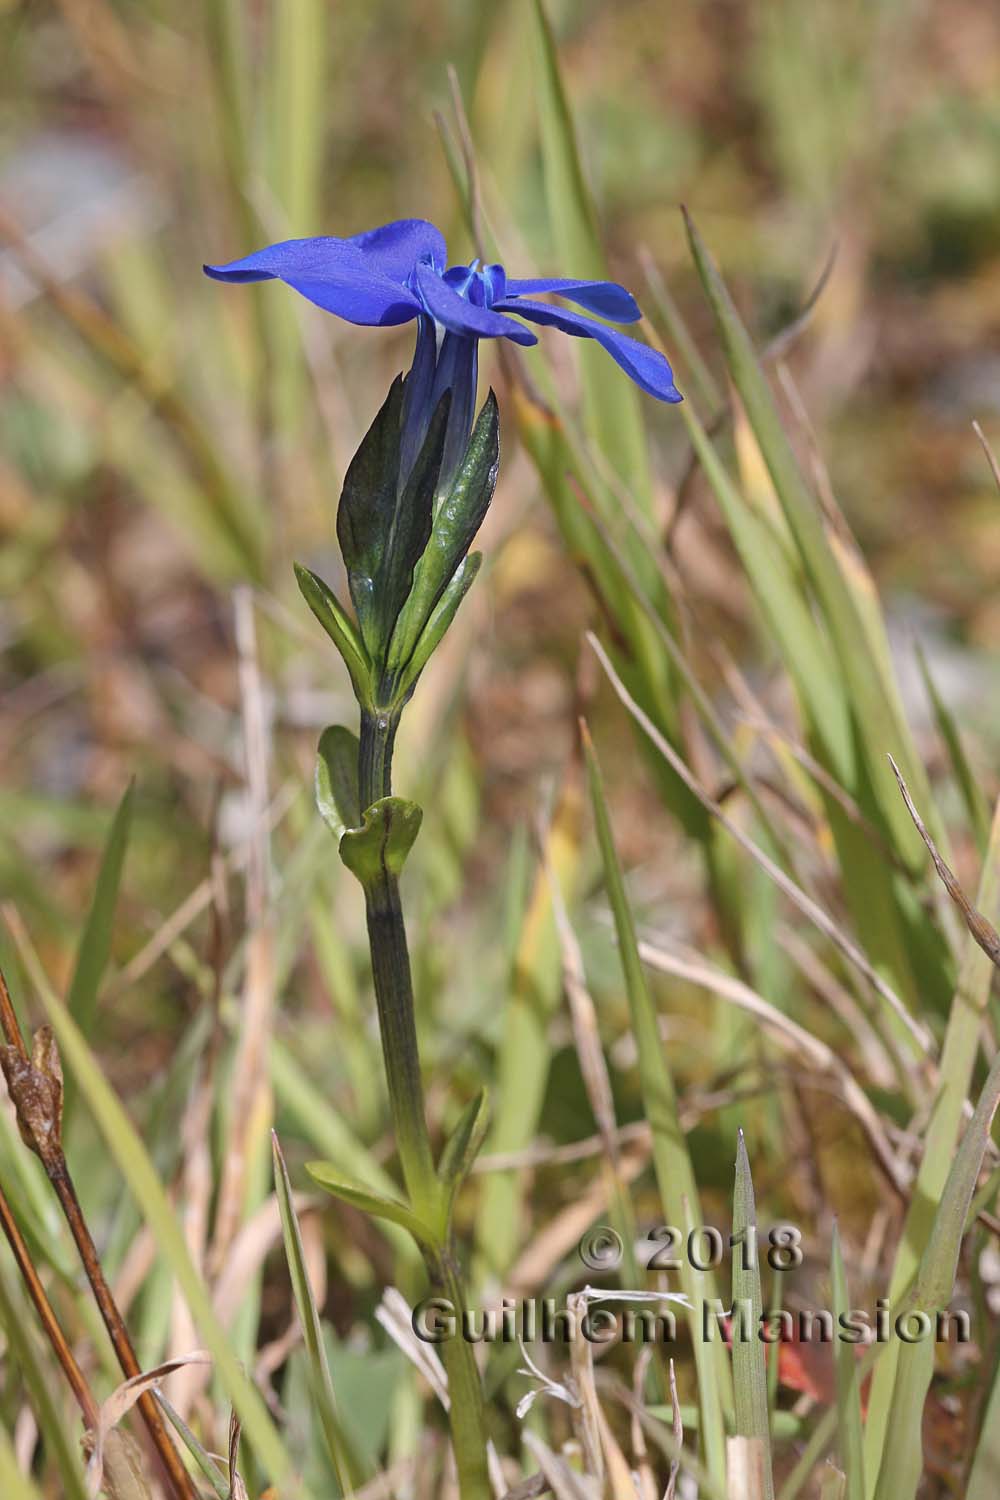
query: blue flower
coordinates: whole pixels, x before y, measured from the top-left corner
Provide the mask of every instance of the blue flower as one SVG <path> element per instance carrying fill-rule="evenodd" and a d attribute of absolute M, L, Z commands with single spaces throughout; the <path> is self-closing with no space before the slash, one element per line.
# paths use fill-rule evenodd
<path fill-rule="evenodd" d="M 398 325 L 415 319 L 418 323 L 417 346 L 407 382 L 402 471 L 410 471 L 434 410 L 444 392 L 451 390 L 451 405 L 442 474 L 453 473 L 471 431 L 475 403 L 478 342 L 484 338 L 506 338 L 519 345 L 534 345 L 538 338 L 515 317 L 598 342 L 641 389 L 667 403 L 681 401 L 667 360 L 657 351 L 584 314 L 533 299 L 536 293 L 553 293 L 602 318 L 621 323 L 635 322 L 641 315 L 633 296 L 617 283 L 560 278 L 508 279 L 502 265 L 447 265 L 446 244 L 440 232 L 426 220 L 400 220 L 349 238 L 321 237 L 283 241 L 226 265 L 204 267 L 207 275 L 226 282 L 283 281 L 318 306 L 352 323 L 370 326 Z"/>

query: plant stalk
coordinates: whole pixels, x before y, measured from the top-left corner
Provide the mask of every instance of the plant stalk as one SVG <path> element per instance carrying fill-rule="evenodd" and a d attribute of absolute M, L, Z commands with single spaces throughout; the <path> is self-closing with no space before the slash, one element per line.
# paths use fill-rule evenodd
<path fill-rule="evenodd" d="M 46 1094 L 44 1085 L 53 1083 L 52 1071 L 43 1071 L 28 1054 L 4 976 L 0 971 L 0 1029 L 5 1037 L 4 1071 L 23 1140 L 40 1159 L 62 1209 L 124 1376 L 129 1380 L 142 1373 L 131 1339 L 104 1273 L 98 1253 L 73 1184 L 61 1142 L 62 1074 L 57 1062 L 58 1094 Z M 138 1407 L 169 1482 L 170 1488 L 178 1500 L 198 1500 L 198 1491 L 168 1433 L 153 1394 L 147 1389 L 138 1399 Z M 88 1413 L 85 1395 L 62 1351 L 30 1278 L 26 1277 L 28 1288 L 86 1417 Z M 24 1275 L 24 1267 L 11 1231 L 17 1225 L 4 1221 L 4 1228 Z"/>
<path fill-rule="evenodd" d="M 410 963 L 398 881 L 384 866 L 378 877 L 365 883 L 366 915 L 384 1061 L 401 1166 L 411 1206 L 432 1230 L 438 1242 L 437 1252 L 424 1255 L 433 1287 L 454 1305 L 459 1331 L 465 1296 L 445 1217 L 444 1198 L 435 1170 L 425 1111 L 417 1039 Z M 472 1348 L 459 1333 L 441 1347 L 450 1391 L 449 1418 L 461 1500 L 492 1500 L 487 1462 L 487 1440 L 481 1383 Z M 359 749 L 359 794 L 362 813 L 374 802 L 391 795 L 392 754 L 400 713 L 362 710 Z"/>

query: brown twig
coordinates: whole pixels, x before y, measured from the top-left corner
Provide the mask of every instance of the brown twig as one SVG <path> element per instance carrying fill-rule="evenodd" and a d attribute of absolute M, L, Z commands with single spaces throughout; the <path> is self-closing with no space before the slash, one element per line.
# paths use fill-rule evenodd
<path fill-rule="evenodd" d="M 943 859 L 916 808 L 904 779 L 891 753 L 888 758 L 903 797 L 904 802 L 918 832 L 928 850 L 936 871 L 949 896 L 960 912 L 973 939 L 996 967 L 1000 969 L 1000 935 L 988 919 L 969 902 L 955 876 Z"/>
<path fill-rule="evenodd" d="M 972 427 L 982 447 L 992 474 L 999 490 L 1000 488 L 1000 464 L 979 422 L 974 420 Z"/>
<path fill-rule="evenodd" d="M 62 1209 L 123 1373 L 128 1379 L 142 1374 L 132 1342 L 109 1286 L 71 1178 L 61 1140 L 63 1087 L 61 1067 L 52 1028 L 43 1025 L 36 1033 L 29 1058 L 5 983 L 0 988 L 0 1012 L 6 1043 L 0 1050 L 0 1059 L 22 1138 L 40 1159 Z M 146 1391 L 137 1404 L 177 1500 L 198 1500 L 198 1491 L 168 1433 L 153 1395 Z M 7 920 L 18 949 L 30 955 L 27 935 L 15 913 L 7 910 Z"/>
<path fill-rule="evenodd" d="M 0 969 L 0 1023 L 7 1044 L 17 1050 L 24 1061 L 28 1061 L 28 1053 L 20 1030 L 20 1026 L 4 974 Z"/>
<path fill-rule="evenodd" d="M 87 1429 L 94 1429 L 97 1423 L 98 1408 L 81 1369 L 63 1333 L 31 1257 L 30 1251 L 21 1233 L 5 1195 L 0 1187 L 0 1224 L 6 1237 L 30 1298 L 37 1312 L 45 1333 L 81 1410 Z"/>

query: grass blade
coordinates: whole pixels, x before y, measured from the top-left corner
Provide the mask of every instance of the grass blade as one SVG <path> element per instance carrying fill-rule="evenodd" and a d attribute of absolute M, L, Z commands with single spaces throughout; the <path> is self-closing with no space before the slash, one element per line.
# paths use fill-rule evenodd
<path fill-rule="evenodd" d="M 972 1079 L 983 1014 L 989 998 L 994 965 L 969 933 L 966 938 L 940 1060 L 941 1085 L 926 1131 L 923 1153 L 890 1280 L 889 1297 L 894 1301 L 915 1274 L 932 1231 L 934 1211 L 944 1189 Z M 866 1469 L 869 1485 L 873 1484 L 885 1437 L 900 1345 L 894 1338 L 886 1348 L 873 1379 L 865 1433 Z M 976 898 L 976 907 L 990 920 L 1000 915 L 1000 806 L 998 802 Z"/>
<path fill-rule="evenodd" d="M 697 1185 L 685 1137 L 678 1118 L 676 1093 L 660 1034 L 657 1014 L 639 955 L 636 932 L 611 827 L 599 765 L 585 724 L 581 726 L 594 818 L 603 861 L 606 887 L 614 918 L 639 1062 L 640 1084 L 646 1114 L 652 1132 L 654 1168 L 667 1223 L 685 1226 L 689 1213 L 693 1223 L 702 1224 Z M 710 1473 L 722 1483 L 725 1478 L 725 1447 L 722 1410 L 730 1408 L 732 1390 L 727 1351 L 721 1341 L 707 1341 L 702 1337 L 698 1290 L 687 1262 L 681 1268 L 681 1283 L 693 1306 L 689 1315 L 697 1365 L 706 1461 Z M 715 1296 L 713 1281 L 706 1273 L 703 1283 L 710 1298 Z"/>
<path fill-rule="evenodd" d="M 990 823 L 989 809 L 985 798 L 968 762 L 955 719 L 944 702 L 933 678 L 923 648 L 918 644 L 916 654 L 921 674 L 938 730 L 946 748 L 971 827 L 981 854 L 985 854 L 989 839 Z"/>
<path fill-rule="evenodd" d="M 0 1424 L 0 1488 L 6 1500 L 42 1500 L 41 1493 L 32 1480 L 23 1474 L 18 1464 L 12 1441 L 4 1425 Z"/>
<path fill-rule="evenodd" d="M 15 1295 L 4 1274 L 0 1272 L 0 1323 L 7 1337 L 6 1359 L 21 1371 L 30 1396 L 41 1436 L 54 1457 L 58 1468 L 65 1500 L 88 1500 L 78 1444 L 74 1439 L 59 1403 L 50 1367 L 46 1367 L 38 1354 L 23 1301 Z"/>
<path fill-rule="evenodd" d="M 607 273 L 593 201 L 585 180 L 570 108 L 561 74 L 555 40 L 542 0 L 532 0 L 533 70 L 538 107 L 545 180 L 553 238 L 562 265 L 570 269 L 564 274 L 605 280 Z M 584 409 L 588 428 L 622 480 L 647 512 L 651 504 L 650 470 L 638 393 L 621 375 L 603 351 L 587 341 L 580 351 Z"/>
<path fill-rule="evenodd" d="M 835 1360 L 840 1458 L 846 1478 L 846 1500 L 865 1500 L 866 1495 L 858 1365 L 853 1345 L 838 1339 L 835 1349 Z M 831 1256 L 831 1279 L 834 1321 L 839 1328 L 841 1315 L 847 1313 L 850 1307 L 849 1294 L 838 1229 L 835 1221 L 833 1230 Z"/>
<path fill-rule="evenodd" d="M 752 344 L 729 293 L 692 220 L 686 215 L 688 235 L 697 270 L 714 314 L 732 376 L 832 637 L 866 755 L 868 772 L 880 810 L 898 852 L 914 870 L 920 867 L 919 839 L 900 807 L 885 756 L 898 745 L 906 774 L 927 804 L 930 800 L 922 770 L 912 749 L 909 734 L 897 710 L 895 690 L 890 693 L 876 662 L 883 655 L 870 636 L 858 602 L 846 578 L 818 506 L 801 473 Z"/>
<path fill-rule="evenodd" d="M 733 1207 L 733 1238 L 743 1246 L 743 1251 L 734 1250 L 732 1274 L 733 1318 L 732 1372 L 734 1393 L 735 1434 L 760 1441 L 763 1451 L 763 1495 L 773 1500 L 774 1490 L 770 1450 L 768 1389 L 764 1345 L 757 1336 L 763 1309 L 758 1255 L 745 1253 L 751 1244 L 756 1244 L 756 1209 L 751 1172 L 744 1136 L 740 1129 L 738 1140 Z"/>
<path fill-rule="evenodd" d="M 125 791 L 111 824 L 103 851 L 91 905 L 78 947 L 74 969 L 67 998 L 68 1009 L 85 1037 L 90 1036 L 96 1012 L 99 988 L 110 957 L 115 912 L 131 828 L 134 794 L 134 781 Z"/>
<path fill-rule="evenodd" d="M 526 1149 L 536 1132 L 551 1060 L 549 1021 L 560 997 L 561 965 L 548 868 L 559 882 L 568 907 L 579 861 L 582 805 L 578 768 L 574 765 L 568 769 L 557 808 L 547 835 L 546 859 L 537 874 L 522 920 L 512 963 L 495 1084 L 493 1121 L 486 1148 L 489 1153 L 508 1153 Z M 516 1174 L 496 1173 L 486 1181 L 477 1226 L 477 1246 L 487 1265 L 499 1275 L 509 1268 L 520 1244 L 522 1179 Z"/>
<path fill-rule="evenodd" d="M 995 1364 L 991 1389 L 982 1420 L 980 1435 L 966 1489 L 966 1500 L 994 1500 L 1000 1488 L 1000 1352 Z"/>
<path fill-rule="evenodd" d="M 192 1457 L 213 1491 L 218 1500 L 232 1500 L 229 1483 L 223 1476 L 221 1470 L 162 1392 L 156 1391 L 156 1399 L 161 1409 L 176 1431 L 181 1441 Z"/>
<path fill-rule="evenodd" d="M 349 1496 L 355 1484 L 362 1482 L 363 1476 L 340 1419 L 318 1313 L 308 1273 L 301 1233 L 293 1202 L 291 1184 L 276 1133 L 272 1132 L 275 1189 L 279 1206 L 287 1262 L 307 1354 L 312 1394 L 341 1496 Z"/>
<path fill-rule="evenodd" d="M 993 1119 L 1000 1102 L 1000 1056 L 995 1057 L 972 1118 L 948 1174 L 919 1269 L 914 1307 L 933 1323 L 938 1312 L 944 1310 L 951 1299 L 968 1212 L 989 1140 Z M 934 1369 L 934 1342 L 931 1336 L 900 1346 L 883 1451 L 873 1500 L 913 1500 L 923 1471 L 921 1434 L 923 1410 Z"/>

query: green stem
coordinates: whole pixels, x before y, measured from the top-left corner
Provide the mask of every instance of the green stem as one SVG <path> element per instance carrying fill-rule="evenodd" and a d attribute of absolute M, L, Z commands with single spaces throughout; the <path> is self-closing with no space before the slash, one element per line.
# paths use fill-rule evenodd
<path fill-rule="evenodd" d="M 426 1121 L 415 1020 L 415 1011 L 406 934 L 397 878 L 383 867 L 379 876 L 365 883 L 366 915 L 382 1046 L 395 1131 L 404 1178 L 411 1203 L 420 1216 L 437 1226 L 441 1195 L 436 1175 Z M 362 710 L 359 758 L 359 790 L 361 811 L 391 794 L 391 758 L 399 716 Z"/>
<path fill-rule="evenodd" d="M 359 798 L 362 813 L 376 801 L 391 795 L 391 775 L 393 750 L 401 710 L 391 711 L 363 708 L 361 712 L 359 754 Z"/>
<path fill-rule="evenodd" d="M 440 1350 L 446 1370 L 450 1400 L 449 1421 L 458 1477 L 461 1500 L 493 1500 L 486 1455 L 487 1439 L 482 1385 L 472 1346 L 462 1335 L 463 1317 L 467 1305 L 459 1267 L 449 1247 L 445 1247 L 431 1272 L 435 1292 L 439 1291 L 455 1310 L 457 1334 L 442 1344 Z"/>
<path fill-rule="evenodd" d="M 437 1252 L 426 1256 L 432 1285 L 455 1306 L 460 1331 L 465 1299 L 460 1273 L 452 1253 L 450 1230 L 444 1220 L 444 1196 L 435 1171 L 424 1106 L 409 956 L 398 880 L 383 867 L 379 875 L 365 884 L 366 914 L 382 1046 L 395 1132 L 404 1179 L 413 1210 L 433 1229 L 440 1243 Z M 472 1347 L 460 1334 L 441 1346 L 451 1399 L 449 1415 L 461 1500 L 492 1500 L 486 1456 L 487 1440 L 481 1382 Z M 391 794 L 391 763 L 399 714 L 362 710 L 360 731 L 359 788 L 361 811 Z"/>

